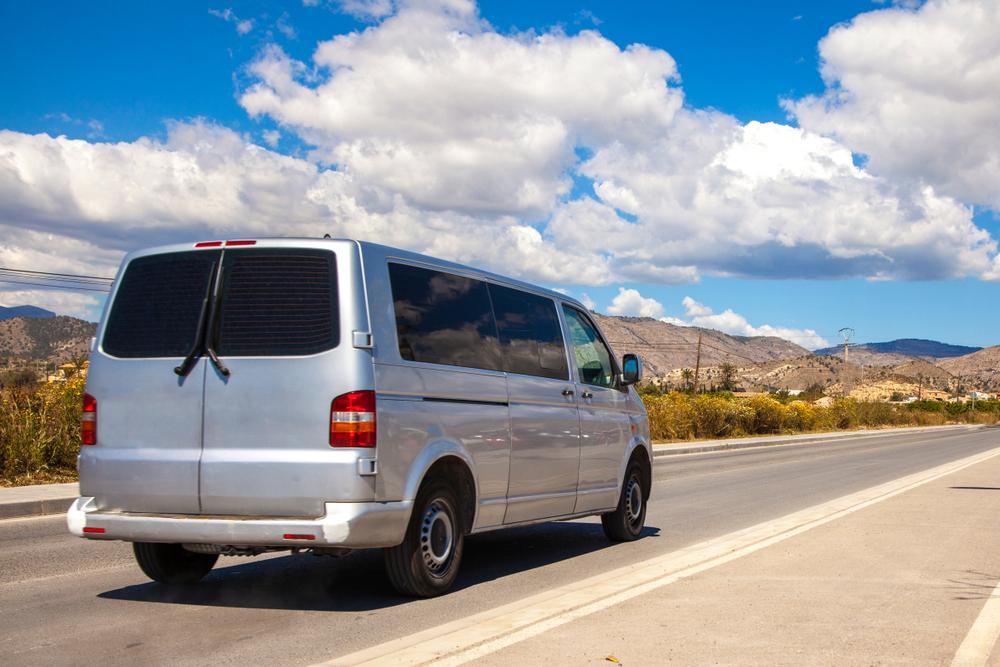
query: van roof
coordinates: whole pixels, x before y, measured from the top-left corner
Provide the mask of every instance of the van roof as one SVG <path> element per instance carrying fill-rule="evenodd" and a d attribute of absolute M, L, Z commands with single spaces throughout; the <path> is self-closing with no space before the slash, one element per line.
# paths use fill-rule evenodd
<path fill-rule="evenodd" d="M 322 247 L 327 245 L 348 243 L 355 244 L 361 249 L 363 255 L 377 254 L 387 258 L 405 259 L 456 271 L 476 274 L 510 286 L 522 288 L 575 304 L 583 310 L 588 310 L 579 300 L 557 291 L 479 268 L 377 243 L 346 238 L 283 237 L 241 237 L 227 241 L 223 240 L 202 241 L 197 244 L 218 243 L 217 248 L 234 241 L 252 240 L 265 246 Z M 141 256 L 194 250 L 197 242 L 190 242 L 146 248 L 128 253 L 122 262 Z"/>

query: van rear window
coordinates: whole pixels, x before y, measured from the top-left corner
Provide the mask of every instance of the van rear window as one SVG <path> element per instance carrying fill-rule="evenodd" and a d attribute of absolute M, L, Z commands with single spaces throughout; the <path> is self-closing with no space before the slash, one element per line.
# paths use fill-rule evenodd
<path fill-rule="evenodd" d="M 103 351 L 113 356 L 125 358 L 182 357 L 189 354 L 197 341 L 199 320 L 205 298 L 219 300 L 213 333 L 208 331 L 220 356 L 287 356 L 316 354 L 336 347 L 340 339 L 335 255 L 328 251 L 301 249 L 258 249 L 224 251 L 193 251 L 140 257 L 129 263 L 115 297 L 102 343 Z M 222 258 L 220 295 L 213 294 L 215 270 Z"/>
<path fill-rule="evenodd" d="M 154 255 L 134 259 L 128 265 L 118 289 L 108 320 L 102 344 L 104 351 L 113 356 L 125 358 L 156 357 L 182 357 L 188 354 L 196 341 L 198 323 L 203 301 L 211 289 L 210 281 L 220 253 L 216 251 L 202 251 Z"/>
<path fill-rule="evenodd" d="M 221 306 L 218 323 L 218 352 L 220 356 L 286 356 L 315 354 L 337 347 L 339 336 L 335 255 L 327 251 L 299 249 L 248 249 L 224 253 Z"/>

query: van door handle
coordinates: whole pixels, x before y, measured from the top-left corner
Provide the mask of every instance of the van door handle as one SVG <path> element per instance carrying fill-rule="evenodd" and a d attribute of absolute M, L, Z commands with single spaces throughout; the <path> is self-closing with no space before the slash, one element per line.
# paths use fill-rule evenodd
<path fill-rule="evenodd" d="M 565 388 L 561 392 L 563 396 L 567 396 L 568 397 L 574 395 L 574 390 L 569 388 Z"/>
<path fill-rule="evenodd" d="M 585 390 L 584 390 L 582 394 L 581 393 L 582 398 L 587 399 L 593 398 L 593 393 L 589 391 Z"/>

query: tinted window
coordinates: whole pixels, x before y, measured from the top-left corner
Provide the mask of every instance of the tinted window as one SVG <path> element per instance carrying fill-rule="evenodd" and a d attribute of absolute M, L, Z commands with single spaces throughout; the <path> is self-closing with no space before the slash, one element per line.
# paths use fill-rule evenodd
<path fill-rule="evenodd" d="M 489 289 L 496 318 L 504 370 L 510 372 L 566 380 L 567 376 L 566 355 L 554 300 L 514 289 L 490 284 Z"/>
<path fill-rule="evenodd" d="M 211 288 L 211 277 L 220 253 L 215 250 L 154 255 L 138 258 L 129 263 L 119 286 L 108 320 L 102 346 L 105 352 L 113 356 L 127 358 L 150 357 L 185 357 L 195 344 L 202 305 Z"/>
<path fill-rule="evenodd" d="M 402 358 L 407 360 L 495 370 L 501 369 L 495 322 L 492 315 L 486 284 L 481 281 L 441 272 L 399 264 L 389 263 L 389 272 L 393 298 L 399 349 Z"/>
<path fill-rule="evenodd" d="M 218 323 L 217 351 L 222 356 L 282 356 L 315 354 L 336 347 L 339 337 L 335 256 L 328 251 L 250 249 L 226 252 L 223 266 L 222 295 Z"/>
<path fill-rule="evenodd" d="M 611 353 L 598 334 L 596 329 L 584 315 L 574 309 L 564 306 L 564 313 L 577 367 L 580 373 L 581 382 L 588 384 L 605 387 L 614 387 L 614 369 Z"/>

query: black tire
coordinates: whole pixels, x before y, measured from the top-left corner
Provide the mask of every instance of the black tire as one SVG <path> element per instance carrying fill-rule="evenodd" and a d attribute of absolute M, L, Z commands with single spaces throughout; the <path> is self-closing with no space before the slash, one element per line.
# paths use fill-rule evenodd
<path fill-rule="evenodd" d="M 644 526 L 647 502 L 649 494 L 644 481 L 644 477 L 640 463 L 634 459 L 629 464 L 625 473 L 618 505 L 615 511 L 607 513 L 601 515 L 602 526 L 608 539 L 615 542 L 633 541 L 639 538 Z"/>
<path fill-rule="evenodd" d="M 459 568 L 463 551 L 465 528 L 462 521 L 462 515 L 453 486 L 446 479 L 432 479 L 424 482 L 418 494 L 404 540 L 401 544 L 384 550 L 384 557 L 387 574 L 396 590 L 405 595 L 417 597 L 434 597 L 447 592 L 453 584 Z"/>
<path fill-rule="evenodd" d="M 200 581 L 213 567 L 219 558 L 218 554 L 204 554 L 188 551 L 179 544 L 141 543 L 133 543 L 133 549 L 136 560 L 143 572 L 152 580 L 167 584 L 191 584 Z"/>

